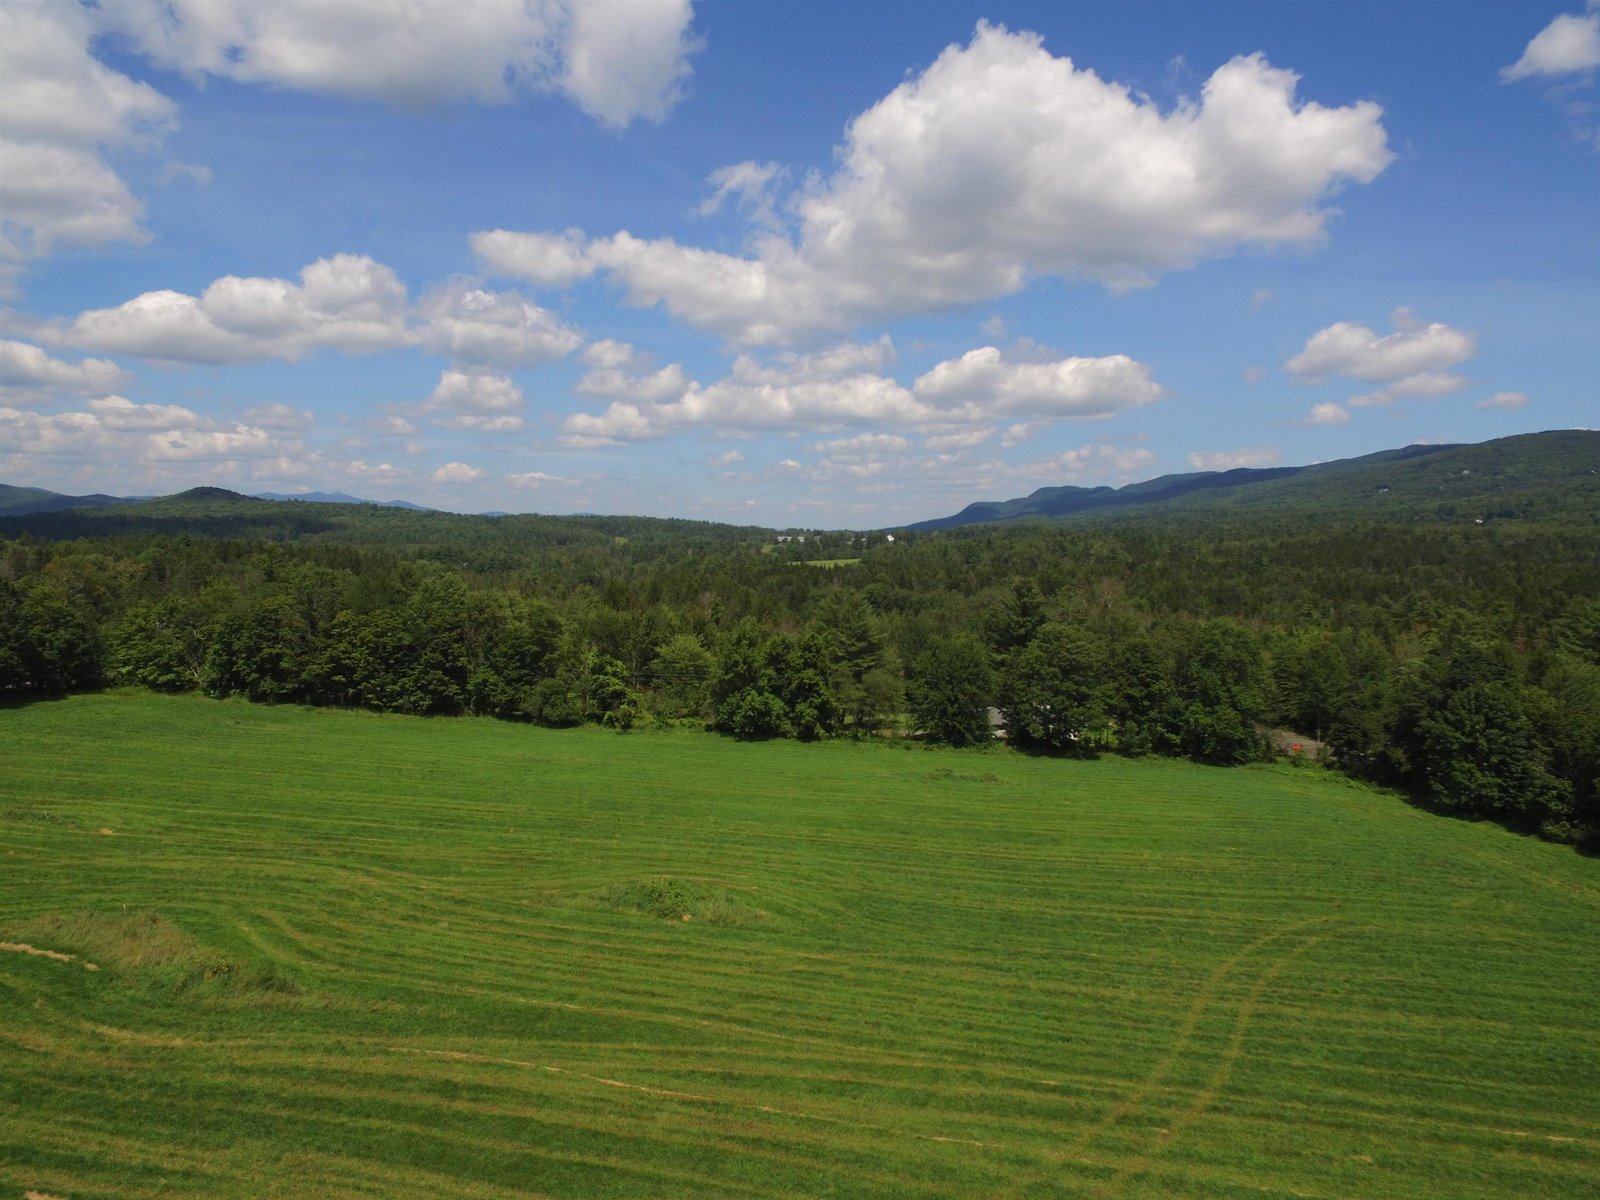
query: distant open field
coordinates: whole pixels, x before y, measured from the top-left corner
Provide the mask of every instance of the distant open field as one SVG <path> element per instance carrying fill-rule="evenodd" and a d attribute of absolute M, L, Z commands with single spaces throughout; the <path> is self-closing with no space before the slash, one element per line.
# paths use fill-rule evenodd
<path fill-rule="evenodd" d="M 614 734 L 112 693 L 0 710 L 0 1196 L 457 1197 L 1438 1197 L 1445 1200 L 1597 1196 L 1600 1160 L 1600 862 L 1488 826 L 1444 820 L 1306 768 L 1208 769 L 1175 762 L 1072 762 L 846 743 L 745 745 L 693 732 Z"/>

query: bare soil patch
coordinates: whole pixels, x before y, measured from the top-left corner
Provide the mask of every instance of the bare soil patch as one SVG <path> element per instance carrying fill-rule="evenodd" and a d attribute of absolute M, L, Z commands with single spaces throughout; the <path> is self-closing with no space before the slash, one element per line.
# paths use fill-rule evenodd
<path fill-rule="evenodd" d="M 40 948 L 24 943 L 0 942 L 0 951 L 38 956 L 65 963 L 77 962 L 78 956 L 63 952 Z M 100 968 L 92 962 L 83 962 L 84 969 L 96 971 Z"/>

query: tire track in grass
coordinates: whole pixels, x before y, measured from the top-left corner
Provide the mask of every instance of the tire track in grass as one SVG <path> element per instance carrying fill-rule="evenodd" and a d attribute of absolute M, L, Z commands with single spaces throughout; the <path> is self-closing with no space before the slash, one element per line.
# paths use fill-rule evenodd
<path fill-rule="evenodd" d="M 751 1104 L 707 1094 L 652 1087 L 590 1074 L 562 1067 L 525 1060 L 457 1051 L 397 1046 L 384 1047 L 392 1053 L 417 1055 L 450 1060 L 512 1066 L 580 1079 L 609 1087 L 643 1093 L 669 1099 L 684 1100 L 811 1121 L 845 1126 L 856 1132 L 870 1132 L 893 1137 L 892 1131 L 852 1118 L 805 1112 L 763 1104 Z M 1002 1145 L 961 1137 L 925 1134 L 909 1134 L 916 1140 L 993 1149 L 1007 1149 Z"/>
<path fill-rule="evenodd" d="M 1525 867 L 1511 860 L 1509 856 L 1473 847 L 1462 847 L 1460 852 L 1466 857 L 1485 867 L 1526 884 L 1531 884 L 1554 891 L 1566 900 L 1586 910 L 1586 915 L 1592 917 L 1600 915 L 1600 891 L 1592 890 L 1533 867 Z"/>
<path fill-rule="evenodd" d="M 1154 1068 L 1127 1097 L 1102 1119 L 1079 1134 L 1071 1146 L 1075 1150 L 1082 1150 L 1112 1127 L 1139 1109 L 1152 1094 L 1161 1088 L 1177 1063 L 1188 1051 L 1201 1020 L 1214 1005 L 1217 990 L 1246 958 L 1280 939 L 1327 922 L 1331 918 L 1312 918 L 1264 935 L 1233 954 L 1216 968 L 1196 993 L 1167 1052 Z"/>
<path fill-rule="evenodd" d="M 1216 1101 L 1242 1055 L 1245 1036 L 1266 991 L 1294 959 L 1306 953 L 1325 940 L 1327 935 L 1319 934 L 1303 938 L 1288 951 L 1275 957 L 1256 978 L 1236 1015 L 1226 1048 L 1201 1090 L 1194 1094 L 1189 1104 L 1158 1133 L 1154 1142 L 1139 1156 L 1119 1169 L 1116 1175 L 1099 1189 L 1098 1195 L 1109 1198 L 1121 1195 L 1129 1183 L 1146 1173 L 1160 1154 L 1187 1128 L 1203 1117 Z"/>
<path fill-rule="evenodd" d="M 1314 927 L 1328 923 L 1334 918 L 1312 918 L 1270 931 L 1241 948 L 1217 966 L 1195 994 L 1166 1053 L 1138 1084 L 1104 1116 L 1078 1132 L 1065 1147 L 1050 1153 L 1049 1157 L 1059 1164 L 1090 1162 L 1086 1156 L 1095 1142 L 1145 1105 L 1152 1095 L 1166 1087 L 1169 1076 L 1189 1051 L 1203 1017 L 1216 1005 L 1217 991 L 1247 958 L 1286 937 L 1301 935 Z M 1017 1181 L 1005 1196 L 1022 1195 L 1052 1173 L 1049 1167 Z M 1266 969 L 1273 978 L 1299 950 L 1275 957 Z M 1256 995 L 1255 988 L 1245 1002 L 1253 1014 Z M 1236 1019 L 1235 1034 L 1242 1040 L 1242 1029 Z M 1223 1056 L 1231 1072 L 1231 1061 L 1225 1048 Z M 1266 984 L 1257 979 L 1263 991 Z M 1122 1170 L 1112 1180 L 1122 1177 Z"/>

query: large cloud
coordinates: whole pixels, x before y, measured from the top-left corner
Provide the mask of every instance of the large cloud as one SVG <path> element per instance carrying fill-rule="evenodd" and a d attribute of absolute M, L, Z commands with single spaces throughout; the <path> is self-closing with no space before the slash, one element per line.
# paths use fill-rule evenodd
<path fill-rule="evenodd" d="M 435 470 L 430 477 L 436 483 L 457 484 L 473 483 L 485 477 L 486 471 L 458 461 L 452 461 Z"/>
<path fill-rule="evenodd" d="M 469 239 L 474 255 L 485 268 L 503 277 L 518 278 L 541 287 L 565 287 L 592 274 L 598 265 L 588 257 L 582 232 L 572 228 L 562 234 L 524 233 L 502 230 L 485 231 L 472 234 Z"/>
<path fill-rule="evenodd" d="M 457 282 L 437 289 L 423 299 L 418 308 L 425 322 L 419 333 L 423 346 L 464 363 L 510 368 L 531 366 L 565 356 L 581 344 L 582 336 L 550 312 L 535 305 L 515 292 L 495 293 Z"/>
<path fill-rule="evenodd" d="M 1531 77 L 1558 77 L 1600 69 L 1600 13 L 1592 3 L 1587 15 L 1560 15 L 1555 18 L 1529 42 L 1519 60 L 1501 71 L 1503 81 L 1512 82 Z"/>
<path fill-rule="evenodd" d="M 14 461 L 34 464 L 37 459 L 82 459 L 123 472 L 133 467 L 181 461 L 219 463 L 297 453 L 302 445 L 298 432 L 283 433 L 244 423 L 215 421 L 178 405 L 142 405 L 114 395 L 90 401 L 86 411 L 45 414 L 6 407 L 0 409 L 0 440 Z"/>
<path fill-rule="evenodd" d="M 676 429 L 694 427 L 737 431 L 885 426 L 942 434 L 1003 418 L 1032 418 L 1037 420 L 1106 418 L 1157 399 L 1164 393 L 1144 364 L 1123 356 L 1015 363 L 991 346 L 939 364 L 907 386 L 863 365 L 882 361 L 890 347 L 884 341 L 867 347 L 848 345 L 814 355 L 787 355 L 774 365 L 741 356 L 728 377 L 704 387 L 675 366 L 640 375 L 633 361 L 611 356 L 580 383 L 580 390 L 612 400 L 603 413 L 574 413 L 563 423 L 564 444 L 581 447 L 663 436 Z"/>
<path fill-rule="evenodd" d="M 1016 291 L 1037 275 L 1083 278 L 1122 288 L 1247 245 L 1306 244 L 1324 236 L 1327 196 L 1346 183 L 1372 181 L 1391 160 L 1378 106 L 1368 101 L 1334 109 L 1296 99 L 1297 76 L 1256 56 L 1233 59 L 1210 76 L 1199 97 L 1164 112 L 1153 102 L 1045 50 L 1038 37 L 982 23 L 968 46 L 951 46 L 921 75 L 904 83 L 849 124 L 833 177 L 804 186 L 790 199 L 796 234 L 756 233 L 752 255 L 741 257 L 622 232 L 589 242 L 579 260 L 570 234 L 526 243 L 530 268 L 518 269 L 515 236 L 500 230 L 475 243 L 482 261 L 508 274 L 546 284 L 557 273 L 544 265 L 559 248 L 564 274 L 575 279 L 586 265 L 609 271 L 637 305 L 661 304 L 678 319 L 747 344 L 779 344 L 900 314 L 943 310 Z M 713 175 L 714 199 L 727 192 L 732 175 Z"/>
<path fill-rule="evenodd" d="M 558 90 L 599 120 L 614 127 L 663 118 L 680 98 L 698 42 L 691 30 L 692 0 L 478 0 L 457 4 L 418 0 L 6 0 L 0 4 L 0 77 L 7 93 L 0 115 L 0 296 L 16 295 L 16 280 L 28 262 L 62 248 L 148 240 L 143 205 L 107 160 L 106 150 L 152 144 L 176 123 L 177 107 L 161 93 L 106 66 L 90 52 L 95 37 L 113 34 L 151 61 L 192 75 L 368 97 L 414 106 L 449 102 L 508 103 L 521 90 Z M 206 178 L 206 167 L 170 164 L 167 171 Z"/>
<path fill-rule="evenodd" d="M 294 361 L 325 345 L 356 353 L 407 344 L 411 336 L 406 324 L 406 289 L 391 269 L 364 256 L 342 254 L 307 265 L 298 284 L 279 278 L 225 276 L 215 281 L 198 297 L 168 290 L 145 293 L 114 308 L 85 311 L 69 324 L 40 332 L 65 345 L 169 361 L 223 363 L 279 359 Z"/>
<path fill-rule="evenodd" d="M 433 415 L 435 423 L 446 428 L 484 432 L 502 432 L 520 429 L 524 423 L 521 414 L 525 399 L 520 388 L 508 377 L 490 372 L 446 369 L 424 409 Z"/>
<path fill-rule="evenodd" d="M 5 101 L 0 107 L 0 273 L 0 287 L 5 287 L 24 263 L 63 246 L 95 246 L 115 241 L 142 242 L 149 236 L 140 224 L 144 208 L 105 159 L 104 150 L 151 140 L 171 127 L 177 111 L 172 102 L 153 89 L 104 66 L 90 55 L 91 13 L 80 5 L 42 0 L 9 0 L 0 7 L 0 79 L 4 79 Z"/>
<path fill-rule="evenodd" d="M 1467 360 L 1475 353 L 1475 336 L 1439 323 L 1382 335 L 1359 323 L 1339 322 L 1312 335 L 1303 351 L 1287 362 L 1288 370 L 1298 375 L 1315 378 L 1338 374 L 1368 381 L 1384 381 L 1449 367 Z"/>
<path fill-rule="evenodd" d="M 50 401 L 64 394 L 103 395 L 127 383 L 128 374 L 111 361 L 90 358 L 74 364 L 54 358 L 37 346 L 14 340 L 0 339 L 0 395 L 11 401 L 23 403 L 38 403 Z"/>
<path fill-rule="evenodd" d="M 1541 79 L 1551 84 L 1545 95 L 1565 112 L 1574 141 L 1600 151 L 1600 129 L 1596 126 L 1594 105 L 1583 93 L 1591 90 L 1600 66 L 1600 0 L 1589 0 L 1586 15 L 1568 14 L 1557 16 L 1531 40 L 1517 62 L 1500 70 L 1502 82 L 1512 83 L 1528 79 Z"/>
<path fill-rule="evenodd" d="M 469 366 L 525 367 L 562 357 L 581 344 L 581 335 L 552 314 L 513 292 L 492 292 L 456 281 L 432 290 L 414 309 L 408 304 L 406 288 L 392 269 L 365 256 L 339 254 L 305 266 L 298 282 L 272 277 L 223 276 L 197 296 L 168 290 L 145 293 L 113 308 L 86 311 L 72 321 L 38 327 L 37 336 L 57 344 L 166 361 L 219 364 L 272 360 L 295 361 L 323 347 L 359 354 L 416 344 Z"/>
<path fill-rule="evenodd" d="M 1091 479 L 1114 479 L 1127 482 L 1148 471 L 1158 459 L 1155 453 L 1142 447 L 1117 446 L 1105 443 L 1095 443 L 1037 459 L 1023 465 L 1020 472 L 1033 477 L 1080 482 Z"/>
<path fill-rule="evenodd" d="M 1155 399 L 1161 391 L 1150 379 L 1148 369 L 1123 355 L 1094 358 L 1073 357 L 1049 362 L 1008 363 L 998 348 L 984 347 L 967 352 L 959 359 L 943 362 L 915 381 L 913 389 L 917 397 L 944 412 L 981 413 L 980 420 L 998 417 L 1069 418 L 1104 418 Z"/>
<path fill-rule="evenodd" d="M 690 71 L 687 58 L 699 47 L 689 28 L 692 15 L 690 0 L 579 0 L 571 5 L 562 61 L 561 89 L 585 111 L 610 126 L 623 127 L 637 117 L 659 122 L 678 101 Z"/>
<path fill-rule="evenodd" d="M 638 118 L 661 120 L 679 97 L 697 43 L 690 32 L 691 0 L 471 0 L 467 3 L 442 3 L 437 0 L 101 0 L 103 26 L 121 33 L 155 62 L 186 72 L 311 91 L 350 94 L 414 106 L 456 101 L 503 105 L 521 89 L 559 90 L 605 124 L 621 127 Z"/>
<path fill-rule="evenodd" d="M 279 402 L 256 406 L 241 421 L 211 418 L 179 404 L 138 404 L 116 394 L 90 400 L 78 411 L 43 413 L 0 405 L 0 478 L 37 481 L 43 485 L 71 490 L 107 490 L 121 493 L 171 491 L 200 481 L 233 487 L 308 484 L 321 488 L 400 487 L 417 481 L 410 473 L 386 463 L 374 464 L 318 449 L 303 440 L 311 418 Z"/>
<path fill-rule="evenodd" d="M 1313 382 L 1334 375 L 1387 385 L 1379 389 L 1349 398 L 1354 406 L 1385 405 L 1404 397 L 1437 397 L 1459 390 L 1468 380 L 1446 370 L 1472 358 L 1476 352 L 1476 335 L 1438 322 L 1423 324 L 1415 320 L 1409 309 L 1401 308 L 1393 314 L 1394 333 L 1380 335 L 1364 324 L 1340 321 L 1313 334 L 1302 351 L 1285 364 L 1291 373 Z"/>
<path fill-rule="evenodd" d="M 1350 420 L 1349 412 L 1337 403 L 1327 402 L 1315 404 L 1306 417 L 1297 422 L 1303 427 L 1314 428 L 1347 424 Z"/>

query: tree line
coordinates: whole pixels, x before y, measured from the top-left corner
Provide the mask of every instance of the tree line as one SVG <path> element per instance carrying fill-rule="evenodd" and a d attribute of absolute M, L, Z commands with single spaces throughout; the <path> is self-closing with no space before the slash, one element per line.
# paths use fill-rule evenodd
<path fill-rule="evenodd" d="M 1030 526 L 848 541 L 860 563 L 823 571 L 764 550 L 750 530 L 629 528 L 635 537 L 586 529 L 509 542 L 504 531 L 462 537 L 407 518 L 430 542 L 396 547 L 161 534 L 0 540 L 0 692 L 22 698 L 124 684 L 265 702 L 344 706 L 423 715 L 477 714 L 554 726 L 596 721 L 626 731 L 642 721 L 698 722 L 739 738 L 913 735 L 956 745 L 990 745 L 998 729 L 1019 750 L 1075 756 L 1160 754 L 1226 766 L 1257 760 L 1294 745 L 1354 776 L 1403 789 L 1434 807 L 1567 839 L 1595 838 L 1600 822 L 1600 548 L 1590 527 L 1474 528 L 1210 521 L 1086 527 Z"/>

